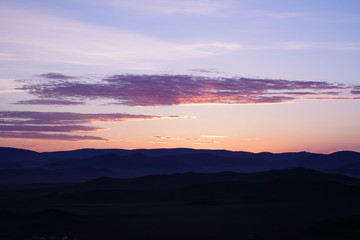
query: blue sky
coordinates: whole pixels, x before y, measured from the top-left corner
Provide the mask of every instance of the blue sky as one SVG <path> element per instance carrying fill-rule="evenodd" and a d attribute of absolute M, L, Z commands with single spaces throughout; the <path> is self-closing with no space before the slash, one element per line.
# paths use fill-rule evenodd
<path fill-rule="evenodd" d="M 324 152 L 342 149 L 360 150 L 355 138 L 359 139 L 360 130 L 357 123 L 359 104 L 356 86 L 360 85 L 360 67 L 360 5 L 360 1 L 321 0 L 317 1 L 303 0 L 151 0 L 47 0 L 0 0 L 0 106 L 3 111 L 29 111 L 54 112 L 143 114 L 161 116 L 162 120 L 140 121 L 125 123 L 101 123 L 112 132 L 121 131 L 121 141 L 102 143 L 91 142 L 61 143 L 64 148 L 72 148 L 89 146 L 134 148 L 141 147 L 197 147 L 195 139 L 201 139 L 201 147 L 259 151 L 307 150 Z M 191 76 L 213 78 L 209 83 L 214 88 L 209 93 L 203 90 L 205 85 L 196 85 L 202 97 L 192 101 L 186 101 L 181 98 L 196 96 L 186 90 L 187 84 L 194 84 L 188 77 L 179 85 L 184 96 L 172 100 L 164 93 L 163 98 L 170 101 L 165 104 L 157 98 L 145 98 L 162 104 L 155 106 L 139 102 L 138 95 L 126 96 L 126 99 L 142 106 L 132 106 L 125 104 L 109 104 L 108 100 L 121 101 L 113 92 L 106 97 L 102 94 L 90 97 L 85 92 L 58 92 L 58 96 L 49 99 L 48 90 L 55 89 L 51 81 L 65 81 L 67 86 L 81 80 L 90 89 L 110 76 L 127 74 L 140 77 L 147 74 L 149 82 L 155 76 L 168 75 L 163 84 L 173 86 L 172 76 L 184 75 Z M 245 93 L 232 85 L 220 86 L 216 78 L 221 78 L 225 81 L 238 81 L 251 95 L 258 88 L 239 78 L 271 80 L 280 88 L 280 80 L 291 81 L 286 84 L 292 92 L 293 82 L 302 91 L 309 90 L 292 81 L 312 81 L 338 85 L 344 84 L 341 93 L 324 96 L 327 88 L 317 87 L 309 96 L 284 99 L 275 103 L 274 96 L 269 95 L 274 88 L 261 89 L 262 97 L 273 97 L 267 102 L 261 98 L 251 99 L 240 95 Z M 34 149 L 41 149 L 41 139 L 35 139 L 36 144 L 28 144 L 23 141 L 35 141 L 25 135 L 20 139 L 18 130 L 16 135 L 3 131 L 0 140 L 6 145 L 18 147 L 29 146 Z M 288 147 L 280 147 L 303 129 L 311 125 L 328 133 L 322 135 L 319 131 L 314 141 L 311 134 L 301 131 L 304 136 L 292 138 L 294 143 Z M 26 89 L 20 79 L 30 81 L 49 81 L 45 96 L 35 92 L 44 85 L 38 84 Z M 270 119 L 281 119 L 271 121 L 284 135 L 277 136 L 265 122 L 258 122 L 259 115 L 255 109 L 262 109 L 260 116 Z M 243 118 L 245 113 L 250 125 L 246 128 L 233 126 L 234 130 L 229 130 L 221 125 L 235 124 Z M 207 126 L 201 132 L 191 133 L 192 126 Z M 102 130 L 98 134 L 103 138 L 118 139 L 107 136 L 110 131 Z M 207 119 L 215 111 L 224 112 L 221 116 L 214 116 L 209 123 Z M 335 139 L 326 146 L 320 141 L 324 137 Z M 140 133 L 130 133 L 131 125 L 136 123 Z M 48 149 L 59 149 L 59 143 L 55 139 Z M 149 86 L 143 80 L 143 86 L 137 90 L 151 94 L 146 90 Z M 167 92 L 157 79 L 154 84 L 161 91 Z M 281 128 L 288 117 L 290 126 L 286 131 Z M 331 126 L 321 129 L 325 121 L 334 122 Z M 224 92 L 236 91 L 236 102 L 234 93 L 223 98 Z M 179 116 L 179 120 L 166 120 L 168 116 Z M 189 128 L 187 133 L 178 132 L 177 128 Z M 201 136 L 215 136 L 210 142 Z M 244 144 L 234 145 L 242 139 L 248 139 Z M 82 105 L 70 104 L 70 100 L 74 102 L 82 101 Z M 274 138 L 277 145 L 272 144 L 270 135 Z M 220 103 L 232 105 L 213 106 Z M 59 75 L 43 75 L 48 73 L 56 73 Z M 343 136 L 339 139 L 339 130 Z M 307 140 L 313 144 L 304 144 Z"/>

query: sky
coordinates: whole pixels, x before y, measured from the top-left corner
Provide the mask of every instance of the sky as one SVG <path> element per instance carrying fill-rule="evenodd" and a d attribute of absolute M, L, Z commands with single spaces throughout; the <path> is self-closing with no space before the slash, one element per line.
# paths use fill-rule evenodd
<path fill-rule="evenodd" d="M 174 148 L 221 149 L 257 152 L 293 152 L 302 151 L 329 153 L 341 150 L 360 151 L 360 1 L 356 0 L 111 0 L 0 0 L 0 146 L 22 148 L 43 152 L 90 148 Z"/>

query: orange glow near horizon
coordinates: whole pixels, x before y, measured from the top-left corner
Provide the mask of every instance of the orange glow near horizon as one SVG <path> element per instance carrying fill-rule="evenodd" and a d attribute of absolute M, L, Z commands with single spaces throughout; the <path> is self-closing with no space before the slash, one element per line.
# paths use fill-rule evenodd
<path fill-rule="evenodd" d="M 185 148 L 208 149 L 223 149 L 235 151 L 265 152 L 293 152 L 304 151 L 320 153 L 328 153 L 343 150 L 360 151 L 360 144 L 358 140 L 360 129 L 358 122 L 360 115 L 359 111 L 348 111 L 348 109 L 358 107 L 358 101 L 309 101 L 304 100 L 289 104 L 270 104 L 231 106 L 218 105 L 214 106 L 176 106 L 177 110 L 181 115 L 196 116 L 195 118 L 155 119 L 148 121 L 109 122 L 95 123 L 96 127 L 105 128 L 95 134 L 108 141 L 65 141 L 21 139 L 0 139 L 1 146 L 24 148 L 43 152 L 49 151 L 70 150 L 82 148 L 120 148 L 127 149 L 150 148 Z M 143 108 L 141 114 L 146 114 L 146 110 L 156 114 L 169 115 L 169 107 L 161 108 L 157 106 L 151 109 Z M 337 115 L 333 115 L 336 108 Z"/>

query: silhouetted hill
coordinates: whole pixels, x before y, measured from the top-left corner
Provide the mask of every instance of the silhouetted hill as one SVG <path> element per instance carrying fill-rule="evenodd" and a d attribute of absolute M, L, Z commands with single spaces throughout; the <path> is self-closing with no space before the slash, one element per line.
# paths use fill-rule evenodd
<path fill-rule="evenodd" d="M 268 239 L 336 239 L 341 239 L 356 239 L 358 222 L 360 211 L 360 179 L 334 174 L 328 174 L 306 168 L 299 167 L 285 170 L 273 170 L 251 173 L 220 172 L 216 173 L 198 173 L 192 172 L 172 174 L 162 174 L 125 179 L 105 177 L 77 183 L 8 185 L 0 188 L 0 239 L 22 240 L 32 236 L 69 236 L 83 240 L 105 239 L 110 240 L 127 240 L 142 239 L 159 240 L 208 239 L 241 240 Z M 111 160 L 119 156 L 105 155 Z M 145 156 L 129 155 L 136 158 Z"/>
<path fill-rule="evenodd" d="M 353 162 L 355 160 L 360 160 L 360 154 L 358 152 L 350 151 L 339 151 L 330 154 L 328 155 L 332 158 L 339 159 L 343 159 L 344 161 L 348 161 Z"/>
<path fill-rule="evenodd" d="M 81 181 L 103 176 L 126 178 L 158 174 L 168 174 L 190 172 L 188 171 L 208 173 L 223 171 L 246 172 L 254 172 L 275 169 L 283 169 L 299 167 L 310 168 L 326 172 L 345 174 L 351 176 L 360 177 L 360 153 L 348 151 L 342 151 L 330 154 L 318 154 L 305 152 L 283 153 L 278 154 L 265 152 L 259 153 L 241 152 L 221 150 L 191 149 L 184 148 L 170 149 L 137 149 L 133 150 L 113 149 L 82 149 L 70 151 L 50 152 L 40 153 L 26 150 L 10 148 L 0 148 L 0 178 L 4 183 L 17 182 L 52 182 L 56 181 L 61 182 Z"/>
<path fill-rule="evenodd" d="M 40 155 L 40 154 L 34 151 L 27 150 L 23 149 L 10 148 L 6 147 L 0 147 L 0 169 L 9 167 L 10 168 L 16 168 L 23 167 L 32 166 L 36 164 L 36 160 Z"/>
<path fill-rule="evenodd" d="M 311 169 L 301 168 L 284 170 L 276 170 L 254 173 L 237 173 L 231 172 L 209 173 L 190 173 L 166 175 L 154 175 L 129 179 L 105 178 L 99 178 L 88 182 L 69 184 L 43 185 L 41 188 L 43 196 L 49 196 L 40 200 L 52 202 L 51 201 L 68 199 L 74 203 L 91 201 L 99 202 L 103 201 L 110 202 L 179 201 L 198 201 L 230 199 L 241 201 L 248 198 L 258 201 L 266 201 L 271 200 L 284 201 L 308 198 L 314 199 L 330 197 L 360 196 L 360 179 L 338 175 L 322 173 Z M 31 193 L 31 199 L 35 198 Z"/>
<path fill-rule="evenodd" d="M 198 173 L 190 172 L 179 174 L 173 174 L 153 175 L 128 179 L 124 179 L 104 177 L 92 180 L 91 181 L 79 184 L 89 185 L 98 187 L 107 187 L 111 186 L 115 187 L 143 189 L 160 189 L 180 187 L 184 187 L 190 185 L 195 185 L 228 182 L 238 182 L 242 181 L 252 183 L 262 182 L 263 184 L 272 183 L 286 184 L 290 181 L 297 181 L 301 182 L 306 181 L 314 181 L 312 182 L 326 181 L 348 185 L 360 186 L 360 179 L 336 174 L 328 174 L 310 169 L 300 167 L 298 168 L 279 170 L 275 170 L 253 173 L 217 172 L 219 173 Z"/>
<path fill-rule="evenodd" d="M 0 153 L 3 161 L 4 160 L 13 160 L 17 158 L 29 158 L 34 156 L 38 156 L 39 153 L 38 153 L 34 151 L 22 149 L 13 148 L 5 147 L 0 147 Z"/>
<path fill-rule="evenodd" d="M 116 149 L 94 149 L 89 148 L 85 149 L 81 149 L 69 151 L 46 152 L 41 153 L 41 158 L 49 161 L 71 159 L 77 159 L 90 158 L 102 155 L 113 154 L 120 156 L 128 155 L 132 154 L 132 150 Z"/>
<path fill-rule="evenodd" d="M 101 227 L 101 222 L 93 220 L 83 216 L 77 215 L 57 209 L 46 209 L 33 213 L 16 214 L 10 211 L 11 218 L 7 218 L 6 221 L 1 221 L 1 213 L 0 215 L 0 219 L 2 226 L 2 230 L 0 230 L 0 239 L 13 240 L 36 239 L 58 239 L 62 239 L 66 236 L 73 236 L 73 240 L 76 237 L 83 237 L 91 239 L 86 233 L 86 229 L 97 227 Z"/>
<path fill-rule="evenodd" d="M 330 173 L 336 173 L 354 177 L 360 177 L 360 154 L 356 152 L 348 151 L 340 151 L 342 152 L 338 152 L 330 154 L 329 157 L 333 159 L 338 163 L 337 165 L 331 168 L 325 169 L 322 171 Z"/>
<path fill-rule="evenodd" d="M 315 238 L 320 239 L 360 239 L 360 215 L 352 215 L 333 219 L 326 219 L 317 224 L 310 227 L 305 231 L 305 237 L 310 238 L 308 237 L 312 236 L 314 240 Z"/>
<path fill-rule="evenodd" d="M 29 168 L 7 169 L 0 169 L 0 181 L 1 185 L 12 183 L 22 183 L 45 182 L 74 182 L 87 180 L 93 178 L 104 176 L 112 176 L 116 174 L 107 169 L 101 168 L 95 168 L 91 166 L 82 166 L 78 167 L 57 169 L 50 170 L 39 168 Z"/>

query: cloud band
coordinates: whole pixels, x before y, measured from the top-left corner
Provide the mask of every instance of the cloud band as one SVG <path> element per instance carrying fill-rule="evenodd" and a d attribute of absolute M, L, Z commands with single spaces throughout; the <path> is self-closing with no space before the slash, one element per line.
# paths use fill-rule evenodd
<path fill-rule="evenodd" d="M 131 106 L 155 106 L 170 105 L 193 104 L 234 104 L 277 103 L 287 102 L 298 99 L 305 99 L 309 95 L 314 97 L 337 96 L 350 87 L 343 84 L 312 81 L 296 81 L 273 79 L 265 79 L 234 77 L 210 77 L 187 75 L 141 75 L 131 74 L 113 75 L 102 78 L 89 80 L 81 77 L 69 76 L 59 73 L 38 74 L 38 78 L 27 80 L 22 80 L 22 86 L 18 89 L 25 90 L 41 99 L 37 102 L 34 100 L 28 100 L 37 104 L 51 104 L 51 100 L 61 105 L 61 101 L 65 101 L 64 104 L 78 103 L 82 103 L 87 100 L 107 100 L 113 103 Z M 16 102 L 20 104 L 23 102 Z"/>
<path fill-rule="evenodd" d="M 23 111 L 0 111 L 0 138 L 17 138 L 40 139 L 71 141 L 88 140 L 106 140 L 106 139 L 96 136 L 70 134 L 68 133 L 81 132 L 93 132 L 103 129 L 103 128 L 86 125 L 95 122 L 123 122 L 133 120 L 144 120 L 168 118 L 176 118 L 180 116 L 166 116 L 144 115 L 140 115 L 117 113 L 83 113 L 61 112 L 45 112 Z"/>

